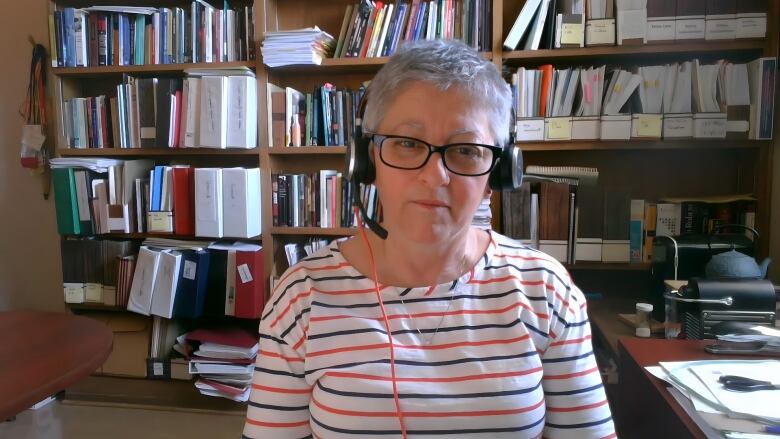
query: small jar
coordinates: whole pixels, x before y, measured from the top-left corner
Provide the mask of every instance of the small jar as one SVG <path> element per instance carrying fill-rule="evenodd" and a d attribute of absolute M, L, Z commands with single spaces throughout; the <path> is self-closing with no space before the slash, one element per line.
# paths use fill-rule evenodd
<path fill-rule="evenodd" d="M 653 304 L 643 303 L 636 303 L 636 326 L 635 335 L 638 337 L 650 337 L 651 333 L 650 323 L 651 319 L 651 315 L 653 308 Z"/>

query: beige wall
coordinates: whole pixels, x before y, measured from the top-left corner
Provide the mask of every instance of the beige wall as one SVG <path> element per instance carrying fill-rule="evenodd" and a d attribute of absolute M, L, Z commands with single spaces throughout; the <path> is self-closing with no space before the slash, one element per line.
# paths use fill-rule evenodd
<path fill-rule="evenodd" d="M 47 12 L 48 2 L 44 0 L 34 0 L 18 4 L 0 16 L 0 60 L 2 60 L 0 79 L 0 301 L 0 310 L 21 309 L 63 310 L 59 248 L 53 199 L 42 200 L 42 177 L 32 176 L 19 165 L 18 147 L 23 119 L 18 115 L 26 93 L 32 49 L 27 39 L 28 35 L 48 47 Z"/>

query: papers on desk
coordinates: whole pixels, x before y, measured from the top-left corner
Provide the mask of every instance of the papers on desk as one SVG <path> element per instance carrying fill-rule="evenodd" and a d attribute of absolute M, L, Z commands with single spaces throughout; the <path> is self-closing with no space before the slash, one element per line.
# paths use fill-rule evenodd
<path fill-rule="evenodd" d="M 676 390 L 689 399 L 696 413 L 689 413 L 693 418 L 697 414 L 705 419 L 709 425 L 718 430 L 747 433 L 761 433 L 765 424 L 780 424 L 780 390 L 761 390 L 749 392 L 739 392 L 726 389 L 717 379 L 723 375 L 733 375 L 777 383 L 780 378 L 780 361 L 768 360 L 715 360 L 709 361 L 675 362 L 661 362 L 659 365 L 645 368 L 653 375 L 670 383 Z"/>

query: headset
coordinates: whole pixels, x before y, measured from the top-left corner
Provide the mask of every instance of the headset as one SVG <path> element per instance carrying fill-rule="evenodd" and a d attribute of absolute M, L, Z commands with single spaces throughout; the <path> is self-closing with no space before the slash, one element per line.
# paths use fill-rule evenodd
<path fill-rule="evenodd" d="M 371 138 L 363 133 L 362 122 L 368 95 L 367 88 L 359 103 L 355 124 L 354 141 L 347 148 L 345 159 L 345 176 L 352 186 L 352 204 L 357 221 L 358 231 L 367 250 L 372 272 L 377 301 L 380 307 L 389 343 L 391 378 L 396 415 L 399 420 L 402 439 L 407 439 L 407 430 L 400 404 L 395 367 L 394 344 L 392 333 L 382 299 L 378 283 L 377 269 L 372 248 L 362 223 L 365 223 L 379 238 L 386 240 L 389 232 L 368 216 L 359 191 L 360 184 L 372 184 L 375 179 L 375 167 L 369 153 Z M 490 172 L 488 182 L 491 189 L 500 191 L 516 189 L 520 187 L 523 177 L 523 162 L 521 150 L 515 145 L 514 132 L 510 132 L 509 143 L 503 146 L 501 156 Z M 512 111 L 510 122 L 514 122 L 514 111 Z"/>

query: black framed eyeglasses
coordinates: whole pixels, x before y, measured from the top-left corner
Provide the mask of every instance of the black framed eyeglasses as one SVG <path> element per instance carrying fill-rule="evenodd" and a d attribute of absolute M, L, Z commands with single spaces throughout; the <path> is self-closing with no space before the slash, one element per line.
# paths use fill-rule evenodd
<path fill-rule="evenodd" d="M 502 148 L 498 146 L 463 142 L 444 145 L 433 145 L 422 140 L 410 137 L 389 135 L 371 134 L 371 139 L 378 148 L 381 161 L 387 166 L 399 169 L 414 170 L 424 167 L 434 152 L 441 153 L 443 165 L 452 173 L 464 176 L 481 176 L 490 172 L 501 155 Z"/>

